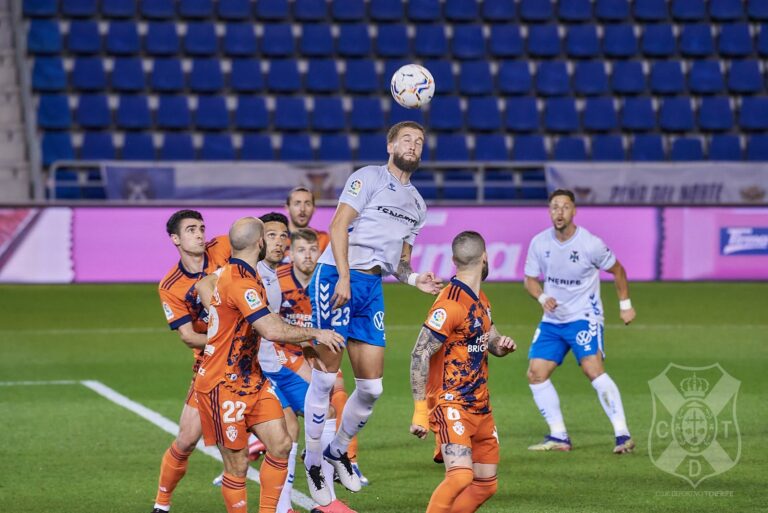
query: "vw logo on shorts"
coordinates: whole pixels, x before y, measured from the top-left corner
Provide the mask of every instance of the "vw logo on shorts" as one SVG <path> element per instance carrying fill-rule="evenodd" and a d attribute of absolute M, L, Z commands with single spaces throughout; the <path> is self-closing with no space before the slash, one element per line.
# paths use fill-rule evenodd
<path fill-rule="evenodd" d="M 576 337 L 576 341 L 578 345 L 583 346 L 590 343 L 593 337 L 590 332 L 586 330 L 582 330 L 577 333 Z"/>
<path fill-rule="evenodd" d="M 384 312 L 382 311 L 378 311 L 373 317 L 374 326 L 380 331 L 384 331 Z"/>

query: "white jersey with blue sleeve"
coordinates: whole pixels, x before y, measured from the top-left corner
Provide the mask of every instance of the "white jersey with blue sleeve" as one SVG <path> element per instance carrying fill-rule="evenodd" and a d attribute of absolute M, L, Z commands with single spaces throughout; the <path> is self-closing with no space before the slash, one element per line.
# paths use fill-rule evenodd
<path fill-rule="evenodd" d="M 270 312 L 279 314 L 282 298 L 282 293 L 276 271 L 270 267 L 262 260 L 258 262 L 256 269 L 264 285 L 267 295 L 268 307 Z M 281 365 L 277 358 L 277 354 L 274 348 L 274 343 L 263 336 L 260 342 L 258 356 L 259 363 L 263 371 L 268 372 L 279 372 Z"/>
<path fill-rule="evenodd" d="M 426 204 L 413 184 L 403 184 L 390 173 L 386 165 L 381 166 L 366 166 L 352 173 L 346 183 L 339 201 L 352 207 L 359 215 L 354 219 L 349 228 L 349 247 L 348 256 L 350 268 L 364 270 L 380 266 L 384 274 L 394 274 L 397 270 L 402 252 L 403 241 L 413 245 L 416 237 L 426 220 Z M 323 264 L 336 265 L 330 244 L 317 262 Z"/>
<path fill-rule="evenodd" d="M 552 312 L 544 312 L 543 321 L 559 324 L 582 320 L 595 320 L 602 322 L 604 314 L 601 301 L 599 271 L 611 269 L 616 261 L 616 257 L 601 239 L 582 227 L 577 227 L 576 231 L 570 239 L 564 242 L 557 240 L 554 229 L 550 228 L 536 235 L 531 241 L 526 259 L 524 272 L 527 277 L 542 278 L 544 283 L 544 292 L 557 300 L 557 308 Z"/>

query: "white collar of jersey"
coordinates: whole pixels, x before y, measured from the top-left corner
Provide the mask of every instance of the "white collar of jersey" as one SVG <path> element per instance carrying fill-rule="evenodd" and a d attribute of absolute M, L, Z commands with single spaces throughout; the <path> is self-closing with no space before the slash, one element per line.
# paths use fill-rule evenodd
<path fill-rule="evenodd" d="M 266 264 L 264 260 L 260 260 L 257 265 L 258 265 L 260 271 L 263 271 L 272 274 L 272 275 L 276 275 L 276 269 L 271 268 L 270 266 Z"/>
<path fill-rule="evenodd" d="M 550 229 L 550 234 L 554 242 L 560 246 L 564 247 L 570 244 L 577 239 L 581 232 L 580 226 L 576 226 L 576 230 L 572 236 L 567 240 L 562 242 L 556 237 L 554 227 Z"/>

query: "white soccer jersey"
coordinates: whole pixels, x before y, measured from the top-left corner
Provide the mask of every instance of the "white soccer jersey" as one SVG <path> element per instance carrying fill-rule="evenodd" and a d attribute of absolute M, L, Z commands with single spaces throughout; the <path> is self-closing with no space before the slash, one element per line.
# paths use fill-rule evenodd
<path fill-rule="evenodd" d="M 389 172 L 387 166 L 366 166 L 351 174 L 338 201 L 350 205 L 359 215 L 349 226 L 349 264 L 351 269 L 368 269 L 380 265 L 384 274 L 394 274 L 400 261 L 403 241 L 413 245 L 416 237 L 426 220 L 426 206 L 422 197 L 411 183 L 404 185 Z M 330 244 L 319 259 L 319 263 L 336 265 Z"/>
<path fill-rule="evenodd" d="M 266 290 L 269 310 L 273 313 L 279 314 L 282 298 L 282 294 L 279 281 L 275 269 L 270 268 L 263 260 L 258 262 L 257 266 L 257 270 Z M 258 357 L 259 363 L 263 371 L 268 372 L 278 372 L 282 366 L 277 359 L 277 355 L 272 341 L 262 337 L 260 343 Z"/>
<path fill-rule="evenodd" d="M 562 243 L 556 239 L 554 229 L 550 228 L 536 235 L 531 241 L 526 259 L 524 272 L 526 276 L 544 279 L 544 292 L 557 300 L 557 307 L 553 313 L 544 312 L 543 321 L 561 324 L 585 319 L 603 321 L 603 311 L 600 293 L 599 270 L 609 270 L 616 262 L 616 257 L 601 239 L 582 227 L 577 227 L 576 231 L 570 239 Z"/>

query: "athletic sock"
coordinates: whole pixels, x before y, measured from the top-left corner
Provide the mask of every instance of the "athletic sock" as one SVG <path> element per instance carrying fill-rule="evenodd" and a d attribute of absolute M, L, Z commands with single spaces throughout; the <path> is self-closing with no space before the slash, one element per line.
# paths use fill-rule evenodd
<path fill-rule="evenodd" d="M 225 472 L 223 475 L 221 491 L 224 498 L 226 509 L 228 513 L 247 513 L 247 502 L 246 477 L 237 477 Z"/>
<path fill-rule="evenodd" d="M 380 396 L 383 390 L 383 383 L 381 378 L 371 379 L 355 379 L 356 387 L 346 404 L 343 416 L 341 420 L 342 424 L 331 446 L 332 455 L 347 452 L 351 440 L 367 422 L 372 413 L 374 404 Z"/>
<path fill-rule="evenodd" d="M 613 425 L 615 436 L 629 436 L 629 431 L 627 425 L 620 393 L 617 386 L 607 373 L 603 373 L 592 381 L 592 386 L 596 391 L 600 402 L 606 414 Z"/>
<path fill-rule="evenodd" d="M 179 481 L 181 480 L 187 471 L 188 461 L 191 452 L 184 452 L 180 450 L 175 440 L 166 451 L 162 459 L 155 507 L 169 506 L 172 494 Z"/>
<path fill-rule="evenodd" d="M 330 402 L 336 412 L 336 418 L 341 420 L 348 399 L 348 395 L 344 389 L 339 387 L 335 387 L 331 396 Z M 353 462 L 357 457 L 357 451 L 358 445 L 357 436 L 352 438 L 352 439 L 347 449 L 348 456 Z M 341 426 L 340 420 L 337 424 L 337 431 Z"/>
<path fill-rule="evenodd" d="M 322 472 L 331 495 L 331 501 L 336 500 L 334 481 L 334 467 L 323 458 L 320 464 Z M 321 443 L 323 447 L 330 445 L 334 438 L 336 433 L 337 419 L 330 419 L 326 421 L 321 438 Z"/>
<path fill-rule="evenodd" d="M 496 493 L 497 487 L 497 476 L 486 478 L 475 478 L 472 482 L 454 501 L 451 513 L 473 513 L 485 502 Z"/>
<path fill-rule="evenodd" d="M 305 408 L 304 417 L 306 446 L 305 465 L 308 468 L 319 465 L 322 458 L 322 449 L 320 441 L 330 402 L 330 393 L 336 378 L 336 373 L 328 373 L 313 369 L 311 379 L 305 399 Z"/>
<path fill-rule="evenodd" d="M 539 384 L 529 384 L 534 400 L 545 420 L 549 426 L 551 436 L 560 439 L 567 439 L 567 433 L 560 407 L 559 397 L 555 388 L 549 379 Z"/>
<path fill-rule="evenodd" d="M 458 496 L 472 483 L 473 477 L 473 472 L 471 468 L 467 467 L 454 467 L 446 471 L 445 479 L 440 483 L 434 491 L 427 507 L 426 513 L 448 513 L 452 511 L 453 504 Z"/>
<path fill-rule="evenodd" d="M 286 513 L 292 508 L 291 497 L 295 475 L 296 458 L 298 449 L 298 444 L 294 442 L 291 449 L 288 459 L 287 475 L 284 486 L 281 492 L 279 501 L 277 507 L 277 513 Z"/>
<path fill-rule="evenodd" d="M 274 457 L 267 453 L 260 467 L 260 488 L 259 513 L 275 513 L 279 499 L 288 474 L 288 460 Z"/>

